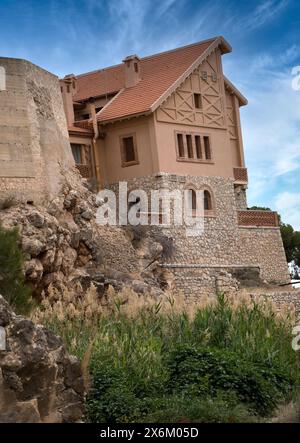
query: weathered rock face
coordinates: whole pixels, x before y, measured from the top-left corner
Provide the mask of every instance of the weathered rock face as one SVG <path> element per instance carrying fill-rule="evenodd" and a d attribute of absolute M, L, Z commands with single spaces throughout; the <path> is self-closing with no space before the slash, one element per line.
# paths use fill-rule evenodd
<path fill-rule="evenodd" d="M 68 355 L 60 339 L 44 327 L 40 325 L 36 325 L 31 321 L 23 317 L 14 314 L 5 300 L 0 295 L 0 326 L 2 333 L 0 351 L 0 423 L 33 422 L 73 422 L 81 420 L 83 412 L 84 385 L 79 362 L 75 357 Z"/>
<path fill-rule="evenodd" d="M 152 241 L 147 241 L 137 249 L 133 246 L 132 241 L 125 229 L 119 227 L 99 226 L 96 222 L 96 213 L 97 209 L 96 196 L 85 187 L 80 177 L 73 172 L 65 175 L 65 184 L 60 195 L 44 206 L 35 206 L 28 204 L 19 204 L 6 209 L 0 210 L 0 221 L 5 228 L 19 227 L 21 241 L 21 247 L 25 256 L 24 272 L 26 280 L 32 285 L 33 295 L 38 296 L 51 284 L 59 288 L 65 286 L 69 288 L 79 279 L 92 282 L 103 291 L 110 284 L 119 289 L 122 285 L 133 286 L 143 292 L 160 292 L 159 282 L 154 278 L 152 271 L 158 264 L 158 260 L 161 253 L 161 246 Z M 102 276 L 99 285 L 99 272 Z"/>

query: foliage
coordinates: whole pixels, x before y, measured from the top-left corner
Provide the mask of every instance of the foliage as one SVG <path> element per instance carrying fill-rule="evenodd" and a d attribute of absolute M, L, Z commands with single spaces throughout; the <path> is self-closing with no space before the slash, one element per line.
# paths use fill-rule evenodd
<path fill-rule="evenodd" d="M 29 311 L 32 305 L 29 288 L 24 283 L 24 276 L 22 271 L 23 261 L 22 253 L 19 247 L 19 240 L 20 242 L 19 234 L 17 229 L 7 230 L 0 226 L 0 293 L 10 304 L 17 313 L 25 313 Z"/>
<path fill-rule="evenodd" d="M 187 346 L 174 349 L 169 362 L 170 374 L 169 387 L 172 391 L 185 393 L 186 397 L 214 397 L 220 391 L 227 391 L 235 393 L 240 402 L 247 404 L 256 414 L 267 415 L 273 411 L 278 403 L 288 397 L 295 380 L 287 374 L 283 373 L 281 369 L 267 364 L 257 363 L 245 359 L 240 355 L 234 352 L 221 349 Z"/>
<path fill-rule="evenodd" d="M 61 335 L 71 352 L 83 359 L 89 349 L 89 366 L 93 384 L 87 398 L 87 420 L 94 422 L 220 422 L 259 421 L 261 416 L 269 415 L 282 402 L 290 401 L 299 391 L 300 355 L 291 348 L 293 317 L 293 312 L 276 314 L 271 304 L 262 299 L 230 298 L 220 295 L 216 301 L 206 300 L 187 303 L 183 297 L 167 297 L 162 301 L 146 295 L 141 297 L 129 290 L 117 293 L 110 288 L 109 296 L 97 301 L 101 306 L 91 317 L 85 303 L 78 294 L 57 300 L 51 308 L 45 302 L 42 308 L 43 316 L 36 312 L 34 317 L 41 319 L 57 333 Z M 87 296 L 94 307 L 96 294 Z"/>
<path fill-rule="evenodd" d="M 294 262 L 296 266 L 300 266 L 300 232 L 298 231 L 294 231 L 293 227 L 291 225 L 287 224 L 281 223 L 281 233 L 288 263 L 289 262 L 295 261 Z"/>

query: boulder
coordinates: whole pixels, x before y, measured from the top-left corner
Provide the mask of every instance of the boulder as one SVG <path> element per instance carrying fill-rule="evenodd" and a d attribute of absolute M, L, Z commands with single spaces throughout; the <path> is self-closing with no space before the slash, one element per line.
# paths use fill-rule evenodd
<path fill-rule="evenodd" d="M 0 351 L 0 423 L 18 423 L 69 422 L 80 421 L 83 414 L 84 384 L 79 361 L 74 357 L 68 354 L 60 338 L 42 326 L 34 324 L 31 320 L 15 315 L 11 310 L 7 302 L 0 295 L 0 320 L 5 330 L 6 340 L 5 349 Z"/>
<path fill-rule="evenodd" d="M 45 220 L 44 216 L 40 213 L 37 211 L 31 211 L 33 212 L 29 213 L 27 217 L 29 222 L 35 227 L 37 228 L 41 228 L 44 226 Z"/>
<path fill-rule="evenodd" d="M 28 238 L 26 237 L 22 239 L 22 247 L 23 251 L 33 257 L 37 257 L 45 248 L 44 244 L 38 239 L 36 238 Z"/>

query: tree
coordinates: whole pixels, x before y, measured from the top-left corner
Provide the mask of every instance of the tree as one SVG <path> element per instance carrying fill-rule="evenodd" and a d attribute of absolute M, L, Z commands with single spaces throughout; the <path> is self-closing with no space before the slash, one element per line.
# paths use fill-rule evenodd
<path fill-rule="evenodd" d="M 24 284 L 24 277 L 22 269 L 23 265 L 23 256 L 19 246 L 20 239 L 18 230 L 16 228 L 11 230 L 4 229 L 0 224 L 0 293 L 9 303 L 17 313 L 27 313 L 31 307 L 30 289 Z"/>
<path fill-rule="evenodd" d="M 280 226 L 282 238 L 288 262 L 294 261 L 296 266 L 300 266 L 300 231 L 295 231 L 293 227 L 289 224 L 280 223 Z"/>

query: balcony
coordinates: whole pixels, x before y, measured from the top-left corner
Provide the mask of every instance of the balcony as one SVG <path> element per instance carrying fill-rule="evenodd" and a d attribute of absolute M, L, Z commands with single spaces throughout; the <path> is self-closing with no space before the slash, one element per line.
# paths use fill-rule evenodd
<path fill-rule="evenodd" d="M 85 129 L 92 130 L 93 128 L 93 127 L 92 123 L 88 120 L 79 120 L 74 122 L 74 126 L 77 127 Z"/>
<path fill-rule="evenodd" d="M 244 227 L 279 227 L 279 222 L 278 215 L 276 212 L 259 210 L 248 210 L 246 211 L 238 211 L 238 225 Z"/>
<path fill-rule="evenodd" d="M 235 183 L 240 184 L 247 184 L 248 182 L 248 175 L 247 168 L 237 167 L 235 168 L 233 168 Z"/>

